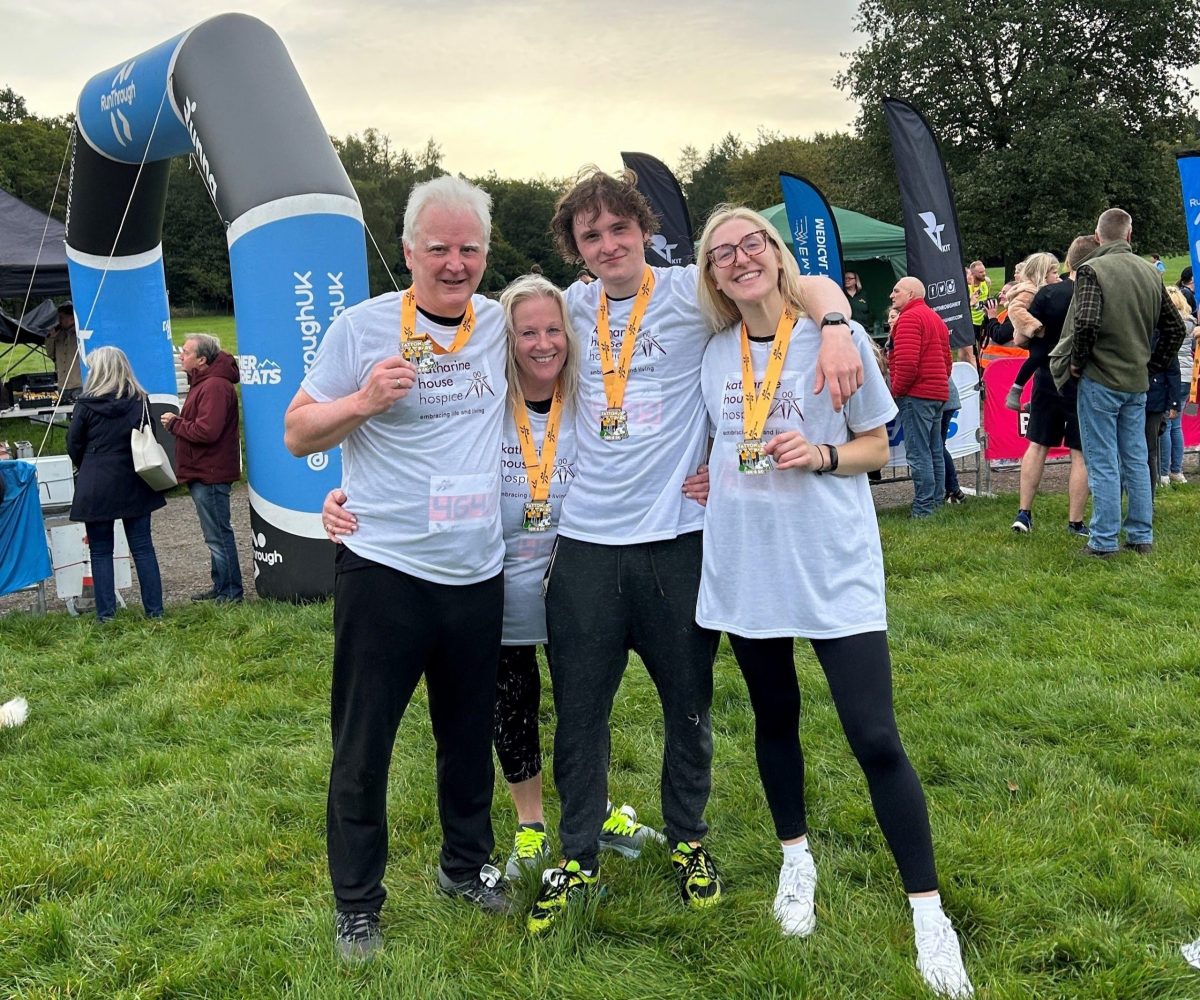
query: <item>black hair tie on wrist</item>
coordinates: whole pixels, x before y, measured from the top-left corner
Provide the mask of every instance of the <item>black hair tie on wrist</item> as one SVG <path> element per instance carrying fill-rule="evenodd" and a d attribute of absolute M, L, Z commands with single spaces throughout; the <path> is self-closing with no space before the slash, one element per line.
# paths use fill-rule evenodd
<path fill-rule="evenodd" d="M 831 474 L 837 471 L 839 464 L 839 458 L 836 446 L 826 443 L 822 446 L 828 450 L 829 458 L 828 466 L 821 469 L 816 472 L 817 475 L 823 475 L 827 472 Z"/>

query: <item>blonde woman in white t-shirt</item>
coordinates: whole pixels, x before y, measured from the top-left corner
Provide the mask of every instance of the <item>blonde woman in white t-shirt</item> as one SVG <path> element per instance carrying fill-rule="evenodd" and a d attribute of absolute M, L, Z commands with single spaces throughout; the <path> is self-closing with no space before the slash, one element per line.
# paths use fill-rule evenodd
<path fill-rule="evenodd" d="M 800 699 L 793 657 L 794 636 L 809 638 L 824 671 L 846 736 L 866 776 L 876 815 L 896 861 L 913 909 L 919 971 L 938 995 L 959 997 L 972 995 L 956 936 L 941 906 L 924 794 L 899 738 L 893 709 L 881 548 L 866 473 L 881 467 L 889 457 L 885 423 L 896 411 L 861 327 L 851 330 L 864 361 L 864 385 L 838 413 L 826 394 L 809 393 L 821 333 L 802 309 L 797 265 L 764 217 L 746 208 L 721 207 L 714 212 L 701 237 L 699 299 L 713 335 L 704 357 L 702 384 L 714 441 L 709 463 L 710 491 L 704 530 L 704 560 L 696 621 L 704 627 L 725 630 L 745 679 L 756 719 L 755 755 L 784 856 L 773 910 L 785 934 L 805 936 L 815 930 L 816 869 L 808 842 L 803 790 L 803 758 L 799 740 Z"/>

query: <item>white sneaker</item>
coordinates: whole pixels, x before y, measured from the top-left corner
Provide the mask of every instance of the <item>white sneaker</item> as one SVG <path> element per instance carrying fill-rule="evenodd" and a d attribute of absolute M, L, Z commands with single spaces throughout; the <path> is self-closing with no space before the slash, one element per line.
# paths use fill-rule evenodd
<path fill-rule="evenodd" d="M 12 728 L 22 725 L 28 716 L 28 704 L 24 698 L 18 697 L 0 705 L 0 728 Z"/>
<path fill-rule="evenodd" d="M 1160 475 L 1158 482 L 1160 487 L 1169 487 L 1171 483 L 1171 478 L 1167 475 Z"/>
<path fill-rule="evenodd" d="M 922 920 L 915 933 L 917 952 L 917 967 L 928 986 L 937 996 L 956 999 L 974 996 L 974 992 L 962 961 L 959 942 L 949 919 L 943 913 Z"/>
<path fill-rule="evenodd" d="M 793 864 L 785 864 L 781 869 L 778 888 L 773 905 L 773 912 L 785 935 L 805 937 L 811 935 L 816 928 L 815 903 L 815 893 L 817 870 L 809 854 L 805 859 Z"/>
<path fill-rule="evenodd" d="M 1170 482 L 1176 484 L 1185 484 L 1189 481 L 1182 472 L 1173 472 L 1169 474 Z"/>
<path fill-rule="evenodd" d="M 1200 969 L 1200 939 L 1199 939 L 1181 947 L 1181 951 L 1186 961 L 1195 968 Z"/>

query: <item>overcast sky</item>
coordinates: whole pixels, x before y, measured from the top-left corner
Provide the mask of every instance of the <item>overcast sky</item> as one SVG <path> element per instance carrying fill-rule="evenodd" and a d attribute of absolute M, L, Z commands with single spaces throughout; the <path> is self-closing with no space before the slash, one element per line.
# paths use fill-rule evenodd
<path fill-rule="evenodd" d="M 85 81 L 215 14 L 236 8 L 261 18 L 281 36 L 329 133 L 340 136 L 375 126 L 397 145 L 416 151 L 431 137 L 442 146 L 446 168 L 475 176 L 493 170 L 506 177 L 567 176 L 589 161 L 615 168 L 622 150 L 650 152 L 674 167 L 682 147 L 691 142 L 703 152 L 730 130 L 751 141 L 760 127 L 796 136 L 850 127 L 856 109 L 831 83 L 857 42 L 851 26 L 855 3 L 844 0 L 759 0 L 753 4 L 727 0 L 611 0 L 602 4 L 537 0 L 390 0 L 331 0 L 318 4 L 257 0 L 179 3 L 112 0 L 84 5 L 75 0 L 0 1 L 0 20 L 7 36 L 0 80 L 26 98 L 30 111 L 44 116 L 70 112 Z"/>

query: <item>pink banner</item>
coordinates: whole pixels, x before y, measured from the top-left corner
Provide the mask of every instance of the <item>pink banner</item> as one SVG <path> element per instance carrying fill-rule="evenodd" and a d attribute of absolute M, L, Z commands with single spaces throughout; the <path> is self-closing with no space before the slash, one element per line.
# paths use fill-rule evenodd
<path fill-rule="evenodd" d="M 1022 358 L 993 360 L 983 372 L 985 395 L 983 423 L 987 439 L 985 454 L 987 461 L 1020 460 L 1028 443 L 1023 435 L 1028 416 L 1027 412 L 1019 414 L 1006 408 L 1004 404 L 1008 391 L 1013 385 L 1022 363 Z M 1200 414 L 1189 414 L 1185 411 L 1182 422 L 1185 449 L 1200 446 Z M 1031 378 L 1022 391 L 1022 405 L 1029 403 L 1033 382 Z M 1066 448 L 1050 448 L 1049 457 L 1061 457 L 1069 453 Z"/>

